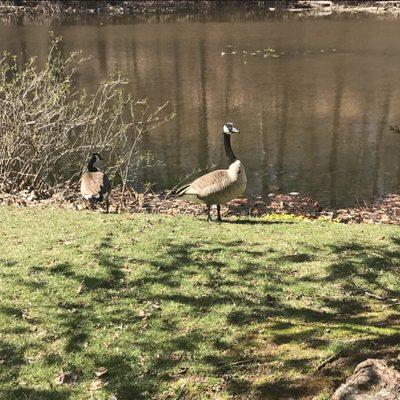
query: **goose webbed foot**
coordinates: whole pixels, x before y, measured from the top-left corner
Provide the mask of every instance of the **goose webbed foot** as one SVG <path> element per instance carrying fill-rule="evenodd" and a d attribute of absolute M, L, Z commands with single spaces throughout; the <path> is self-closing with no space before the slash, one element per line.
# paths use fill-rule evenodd
<path fill-rule="evenodd" d="M 210 211 L 211 207 L 209 204 L 207 207 L 207 222 L 209 222 L 213 219 L 211 219 Z"/>

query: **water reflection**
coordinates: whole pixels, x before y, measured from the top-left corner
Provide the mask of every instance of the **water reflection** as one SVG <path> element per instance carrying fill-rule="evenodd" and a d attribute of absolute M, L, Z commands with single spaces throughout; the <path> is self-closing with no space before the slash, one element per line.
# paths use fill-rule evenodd
<path fill-rule="evenodd" d="M 221 123 L 231 120 L 241 129 L 241 134 L 233 139 L 233 146 L 247 168 L 248 194 L 266 194 L 272 191 L 297 191 L 309 193 L 325 204 L 340 206 L 353 204 L 358 200 L 369 200 L 385 192 L 400 191 L 400 138 L 387 130 L 388 124 L 400 123 L 397 82 L 399 77 L 400 51 L 400 26 L 397 21 L 357 20 L 290 20 L 284 21 L 262 20 L 248 21 L 157 23 L 140 24 L 121 19 L 115 24 L 59 24 L 52 27 L 56 34 L 64 35 L 64 53 L 81 48 L 93 57 L 79 70 L 78 83 L 89 90 L 109 74 L 119 70 L 131 80 L 130 89 L 136 97 L 147 97 L 157 105 L 169 99 L 174 106 L 178 118 L 147 137 L 142 145 L 153 152 L 164 164 L 143 172 L 142 180 L 154 182 L 157 189 L 172 187 L 181 178 L 195 170 L 215 166 L 226 167 L 221 134 Z M 31 24 L 7 25 L 0 25 L 0 47 L 25 56 L 35 55 L 43 62 L 47 56 L 48 26 Z M 268 48 L 276 50 L 277 57 L 264 57 Z M 237 54 L 220 55 L 232 46 Z"/>

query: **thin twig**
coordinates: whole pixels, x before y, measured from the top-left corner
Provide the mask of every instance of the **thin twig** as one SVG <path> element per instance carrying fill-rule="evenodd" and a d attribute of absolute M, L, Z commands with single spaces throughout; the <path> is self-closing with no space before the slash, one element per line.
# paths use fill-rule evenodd
<path fill-rule="evenodd" d="M 327 358 L 321 363 L 317 366 L 316 370 L 318 371 L 320 370 L 328 364 L 335 360 L 342 354 L 343 350 L 341 350 L 339 351 L 333 355 Z"/>
<path fill-rule="evenodd" d="M 241 365 L 252 363 L 258 363 L 263 362 L 263 360 L 257 359 L 244 359 L 246 360 L 241 360 L 233 362 L 226 363 L 222 363 L 220 366 L 216 367 L 216 370 L 221 369 L 228 366 Z"/>
<path fill-rule="evenodd" d="M 400 134 L 400 127 L 398 126 L 389 126 L 389 128 L 393 133 Z"/>
<path fill-rule="evenodd" d="M 385 308 L 388 308 L 398 306 L 400 305 L 400 302 L 396 302 L 394 303 L 390 303 L 392 304 L 385 305 Z"/>

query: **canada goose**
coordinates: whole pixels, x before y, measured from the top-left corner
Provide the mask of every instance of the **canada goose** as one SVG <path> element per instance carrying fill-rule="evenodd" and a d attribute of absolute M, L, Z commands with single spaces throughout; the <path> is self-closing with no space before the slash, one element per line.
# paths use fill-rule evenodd
<path fill-rule="evenodd" d="M 218 216 L 216 221 L 221 221 L 220 204 L 224 204 L 243 194 L 246 188 L 247 180 L 244 167 L 240 160 L 238 160 L 233 152 L 231 145 L 231 134 L 240 132 L 229 122 L 223 125 L 224 143 L 225 151 L 229 161 L 229 165 L 228 169 L 217 170 L 206 174 L 200 177 L 191 183 L 177 190 L 176 194 L 177 198 L 190 201 L 196 203 L 205 203 L 207 206 L 207 221 L 211 221 L 210 210 L 212 204 L 216 204 Z"/>
<path fill-rule="evenodd" d="M 111 185 L 109 179 L 105 173 L 99 170 L 101 166 L 100 162 L 102 159 L 98 153 L 93 153 L 88 163 L 87 168 L 88 172 L 83 175 L 81 181 L 81 193 L 84 198 L 90 203 L 92 211 L 96 203 L 106 202 L 106 211 L 108 214 L 109 208 L 109 195 L 111 191 Z"/>

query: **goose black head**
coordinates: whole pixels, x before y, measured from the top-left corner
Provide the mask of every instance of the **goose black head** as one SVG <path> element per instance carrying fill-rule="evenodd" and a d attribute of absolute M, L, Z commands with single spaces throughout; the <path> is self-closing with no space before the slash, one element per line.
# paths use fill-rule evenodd
<path fill-rule="evenodd" d="M 224 133 L 229 135 L 233 133 L 239 133 L 239 131 L 238 129 L 234 127 L 233 123 L 229 122 L 228 122 L 223 125 L 223 131 Z"/>
<path fill-rule="evenodd" d="M 93 153 L 88 163 L 88 168 L 89 172 L 95 172 L 100 170 L 101 168 L 101 161 L 102 159 L 99 153 Z"/>
<path fill-rule="evenodd" d="M 93 153 L 91 158 L 90 161 L 90 162 L 95 163 L 96 163 L 102 160 L 102 158 L 99 153 Z"/>

